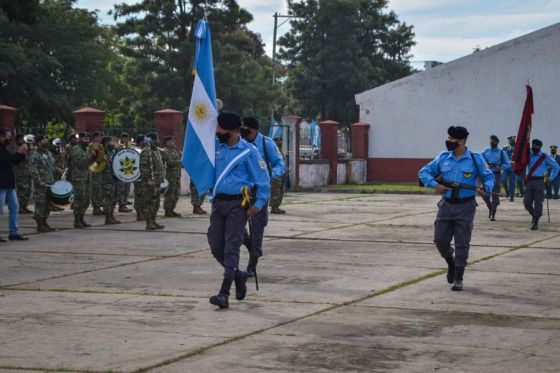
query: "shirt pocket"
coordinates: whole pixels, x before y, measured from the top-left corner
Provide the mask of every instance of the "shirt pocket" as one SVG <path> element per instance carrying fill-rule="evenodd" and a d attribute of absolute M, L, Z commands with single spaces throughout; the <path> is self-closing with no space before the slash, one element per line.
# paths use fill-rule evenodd
<path fill-rule="evenodd" d="M 461 172 L 461 176 L 466 182 L 475 180 L 475 178 L 474 165 L 470 162 L 462 162 L 459 167 Z"/>
<path fill-rule="evenodd" d="M 452 176 L 453 165 L 449 162 L 445 162 L 440 165 L 440 169 L 442 177 L 447 179 Z"/>

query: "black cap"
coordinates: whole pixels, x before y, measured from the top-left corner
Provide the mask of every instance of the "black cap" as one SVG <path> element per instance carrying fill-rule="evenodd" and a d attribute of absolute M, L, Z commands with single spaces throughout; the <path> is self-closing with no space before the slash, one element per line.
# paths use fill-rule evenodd
<path fill-rule="evenodd" d="M 499 143 L 500 140 L 499 139 L 496 135 L 491 135 L 490 138 L 490 140 L 494 142 Z"/>
<path fill-rule="evenodd" d="M 94 138 L 99 136 L 103 136 L 102 132 L 98 131 L 97 131 L 93 133 L 92 137 Z"/>
<path fill-rule="evenodd" d="M 259 129 L 259 124 L 258 120 L 252 117 L 244 117 L 242 123 L 246 126 L 253 129 Z"/>
<path fill-rule="evenodd" d="M 516 140 L 516 136 L 510 136 L 509 135 L 508 140 Z"/>
<path fill-rule="evenodd" d="M 101 144 L 102 143 L 104 145 L 108 143 L 108 142 L 112 140 L 112 137 L 110 136 L 103 136 Z"/>
<path fill-rule="evenodd" d="M 465 139 L 468 137 L 469 133 L 465 127 L 459 126 L 450 126 L 447 131 L 449 136 L 456 139 Z"/>
<path fill-rule="evenodd" d="M 44 135 L 37 135 L 35 139 L 36 143 L 38 143 L 45 139 L 46 139 L 48 138 Z"/>
<path fill-rule="evenodd" d="M 174 140 L 174 136 L 165 136 L 164 139 L 164 143 L 168 142 L 166 141 Z"/>
<path fill-rule="evenodd" d="M 231 112 L 223 112 L 218 115 L 217 121 L 218 119 L 218 124 L 222 129 L 229 130 L 234 130 L 238 129 L 241 125 L 241 121 L 240 117 L 236 114 Z"/>
<path fill-rule="evenodd" d="M 128 138 L 130 137 L 128 133 L 126 132 L 121 132 L 120 137 L 123 138 L 123 137 Z"/>
<path fill-rule="evenodd" d="M 136 137 L 136 143 L 138 144 L 144 141 L 145 139 L 145 135 L 143 134 L 138 134 Z"/>
<path fill-rule="evenodd" d="M 551 144 L 550 149 L 558 149 L 558 145 L 552 145 Z"/>
<path fill-rule="evenodd" d="M 158 134 L 154 132 L 150 133 L 146 136 L 148 137 L 152 140 L 154 141 L 158 139 Z"/>
<path fill-rule="evenodd" d="M 541 140 L 537 139 L 533 139 L 532 141 L 532 145 L 535 146 L 535 145 L 538 146 L 542 147 L 543 144 Z"/>
<path fill-rule="evenodd" d="M 82 139 L 86 137 L 90 137 L 90 134 L 87 132 L 79 132 L 78 137 L 80 139 Z"/>

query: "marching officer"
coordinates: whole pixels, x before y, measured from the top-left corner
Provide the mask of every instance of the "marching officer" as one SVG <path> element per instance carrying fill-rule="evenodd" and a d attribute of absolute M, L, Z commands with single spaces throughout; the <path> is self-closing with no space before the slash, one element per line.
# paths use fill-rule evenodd
<path fill-rule="evenodd" d="M 112 166 L 111 168 L 108 164 L 101 173 L 102 187 L 102 191 L 103 211 L 105 215 L 105 225 L 119 224 L 122 223 L 114 217 L 114 213 L 117 201 L 117 181 L 113 173 Z M 115 152 L 115 147 L 112 136 L 104 136 L 102 140 L 106 157 L 108 161 L 112 160 Z"/>
<path fill-rule="evenodd" d="M 541 151 L 542 141 L 538 139 L 532 139 L 532 148 L 530 154 L 530 160 L 527 166 L 527 172 L 525 190 L 523 200 L 525 209 L 529 212 L 532 217 L 532 223 L 531 230 L 538 230 L 538 224 L 539 220 L 542 215 L 543 203 L 545 196 L 545 175 L 548 169 L 550 169 L 549 180 L 554 180 L 558 175 L 560 167 L 554 159 Z"/>
<path fill-rule="evenodd" d="M 73 211 L 74 217 L 74 228 L 83 228 L 92 226 L 84 221 L 84 216 L 89 206 L 91 197 L 91 189 L 89 165 L 93 163 L 97 156 L 96 152 L 88 152 L 89 141 L 90 139 L 89 133 L 85 132 L 79 132 L 78 137 L 79 143 L 71 148 L 70 158 L 71 162 L 72 178 L 72 182 L 74 190 L 74 207 Z"/>
<path fill-rule="evenodd" d="M 48 225 L 47 220 L 50 214 L 51 208 L 51 204 L 49 194 L 49 187 L 55 180 L 55 160 L 49 150 L 49 140 L 44 136 L 39 134 L 36 138 L 37 149 L 32 153 L 30 161 L 30 168 L 34 184 L 37 186 L 34 191 L 34 218 L 37 223 L 37 232 L 47 232 L 56 230 Z"/>
<path fill-rule="evenodd" d="M 243 242 L 243 237 L 247 220 L 255 217 L 257 213 L 266 207 L 269 196 L 269 190 L 270 180 L 266 164 L 260 155 L 259 151 L 240 137 L 239 132 L 241 125 L 241 118 L 236 114 L 222 111 L 218 116 L 218 125 L 216 130 L 215 177 L 216 181 L 212 191 L 213 200 L 208 233 L 208 241 L 213 255 L 224 269 L 223 280 L 219 293 L 210 298 L 210 303 L 221 308 L 229 308 L 229 297 L 231 285 L 235 281 L 237 300 L 243 300 L 247 294 L 246 282 L 248 277 L 247 273 L 239 269 L 240 246 Z M 245 197 L 256 186 L 256 193 L 254 204 Z"/>
<path fill-rule="evenodd" d="M 495 134 L 490 137 L 490 147 L 485 149 L 482 153 L 482 155 L 486 162 L 489 166 L 494 175 L 495 179 L 494 187 L 491 195 L 485 195 L 483 198 L 489 210 L 489 218 L 491 221 L 495 221 L 495 217 L 498 205 L 500 204 L 499 194 L 501 189 L 500 181 L 502 180 L 501 170 L 509 170 L 511 167 L 511 163 L 505 151 L 498 148 L 499 139 Z"/>
<path fill-rule="evenodd" d="M 271 190 L 270 205 L 272 214 L 286 214 L 285 210 L 279 208 L 282 203 L 286 188 L 286 179 L 287 169 L 284 173 L 281 177 L 275 178 L 271 180 Z M 282 153 L 282 139 L 278 137 L 273 139 L 277 146 L 277 148 L 281 155 L 284 160 L 285 164 L 287 164 L 287 161 Z"/>
<path fill-rule="evenodd" d="M 466 128 L 459 126 L 450 126 L 448 130 L 447 151 L 443 152 L 419 171 L 419 177 L 425 186 L 433 188 L 443 197 L 438 203 L 438 211 L 435 223 L 434 241 L 438 250 L 448 265 L 447 280 L 452 286 L 452 290 L 459 291 L 463 289 L 463 277 L 468 257 L 474 217 L 476 209 L 475 190 L 482 196 L 485 190 L 477 189 L 477 178 L 481 178 L 486 192 L 490 193 L 494 186 L 494 177 L 492 172 L 486 168 L 486 163 L 481 154 L 472 152 L 466 146 L 467 138 L 469 134 Z M 469 188 L 459 188 L 458 193 L 454 193 L 437 181 L 442 179 L 463 184 Z M 451 239 L 454 239 L 455 247 L 455 254 L 451 245 Z"/>
<path fill-rule="evenodd" d="M 555 179 L 551 179 L 547 186 L 547 198 L 552 199 L 558 199 L 560 186 L 560 173 Z M 560 156 L 557 152 L 558 146 L 556 145 L 550 145 L 550 157 L 554 160 L 560 165 Z M 548 171 L 549 175 L 551 172 L 550 167 Z"/>
<path fill-rule="evenodd" d="M 181 185 L 181 156 L 177 149 L 173 136 L 166 136 L 164 139 L 164 148 L 162 152 L 162 156 L 165 167 L 165 176 L 169 183 L 169 185 L 164 197 L 164 209 L 166 217 L 178 217 L 182 216 L 174 211 L 180 195 Z"/>
<path fill-rule="evenodd" d="M 18 148 L 25 144 L 28 145 L 24 160 L 23 160 L 14 166 L 16 191 L 19 207 L 19 214 L 28 214 L 33 212 L 28 207 L 29 200 L 31 199 L 32 189 L 32 177 L 30 167 L 30 157 L 33 151 L 30 144 L 28 144 L 24 139 L 24 135 L 19 134 L 15 136 L 15 141 Z"/>
<path fill-rule="evenodd" d="M 272 181 L 281 179 L 285 171 L 285 166 L 282 155 L 278 149 L 275 142 L 270 138 L 259 133 L 259 123 L 257 119 L 251 117 L 247 117 L 243 119 L 240 131 L 241 136 L 248 142 L 255 146 L 266 164 L 269 175 Z M 251 220 L 251 236 L 246 230 L 244 234 L 244 245 L 248 248 L 251 255 L 246 270 L 250 276 L 254 276 L 259 258 L 263 256 L 262 246 L 262 242 L 264 234 L 264 230 L 268 222 L 268 200 L 267 205 L 258 212 Z"/>
<path fill-rule="evenodd" d="M 124 182 L 117 179 L 117 196 L 119 208 L 118 212 L 130 212 L 133 211 L 126 206 L 130 204 L 128 197 L 130 193 L 131 183 Z M 126 132 L 122 132 L 120 135 L 120 142 L 118 148 L 123 149 L 130 148 L 130 135 Z"/>
<path fill-rule="evenodd" d="M 146 141 L 141 153 L 140 160 L 140 181 L 142 185 L 140 198 L 142 202 L 144 219 L 146 220 L 146 230 L 151 230 L 162 229 L 165 227 L 156 222 L 157 213 L 160 206 L 160 186 L 163 181 L 163 164 L 161 155 L 158 149 L 157 142 L 158 138 L 156 133 L 150 133 L 145 139 Z"/>

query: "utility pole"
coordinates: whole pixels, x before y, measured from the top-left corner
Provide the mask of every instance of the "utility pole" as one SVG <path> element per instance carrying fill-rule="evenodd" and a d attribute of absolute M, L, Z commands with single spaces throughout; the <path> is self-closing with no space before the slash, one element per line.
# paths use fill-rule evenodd
<path fill-rule="evenodd" d="M 272 73 L 272 81 L 273 85 L 275 82 L 275 73 L 276 53 L 276 49 L 277 31 L 279 27 L 280 27 L 285 23 L 291 18 L 299 18 L 299 17 L 287 15 L 282 15 L 277 12 L 275 12 L 273 16 L 274 20 L 273 40 L 272 53 L 273 68 Z M 287 18 L 286 20 L 279 25 L 278 24 L 278 18 Z"/>

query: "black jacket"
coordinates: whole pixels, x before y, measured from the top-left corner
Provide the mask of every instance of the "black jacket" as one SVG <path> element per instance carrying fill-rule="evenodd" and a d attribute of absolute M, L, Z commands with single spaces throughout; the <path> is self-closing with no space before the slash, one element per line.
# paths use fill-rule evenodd
<path fill-rule="evenodd" d="M 25 159 L 25 155 L 17 152 L 10 152 L 7 148 L 5 144 L 0 144 L 0 189 L 15 189 L 15 177 L 14 173 L 13 166 L 21 162 Z"/>

